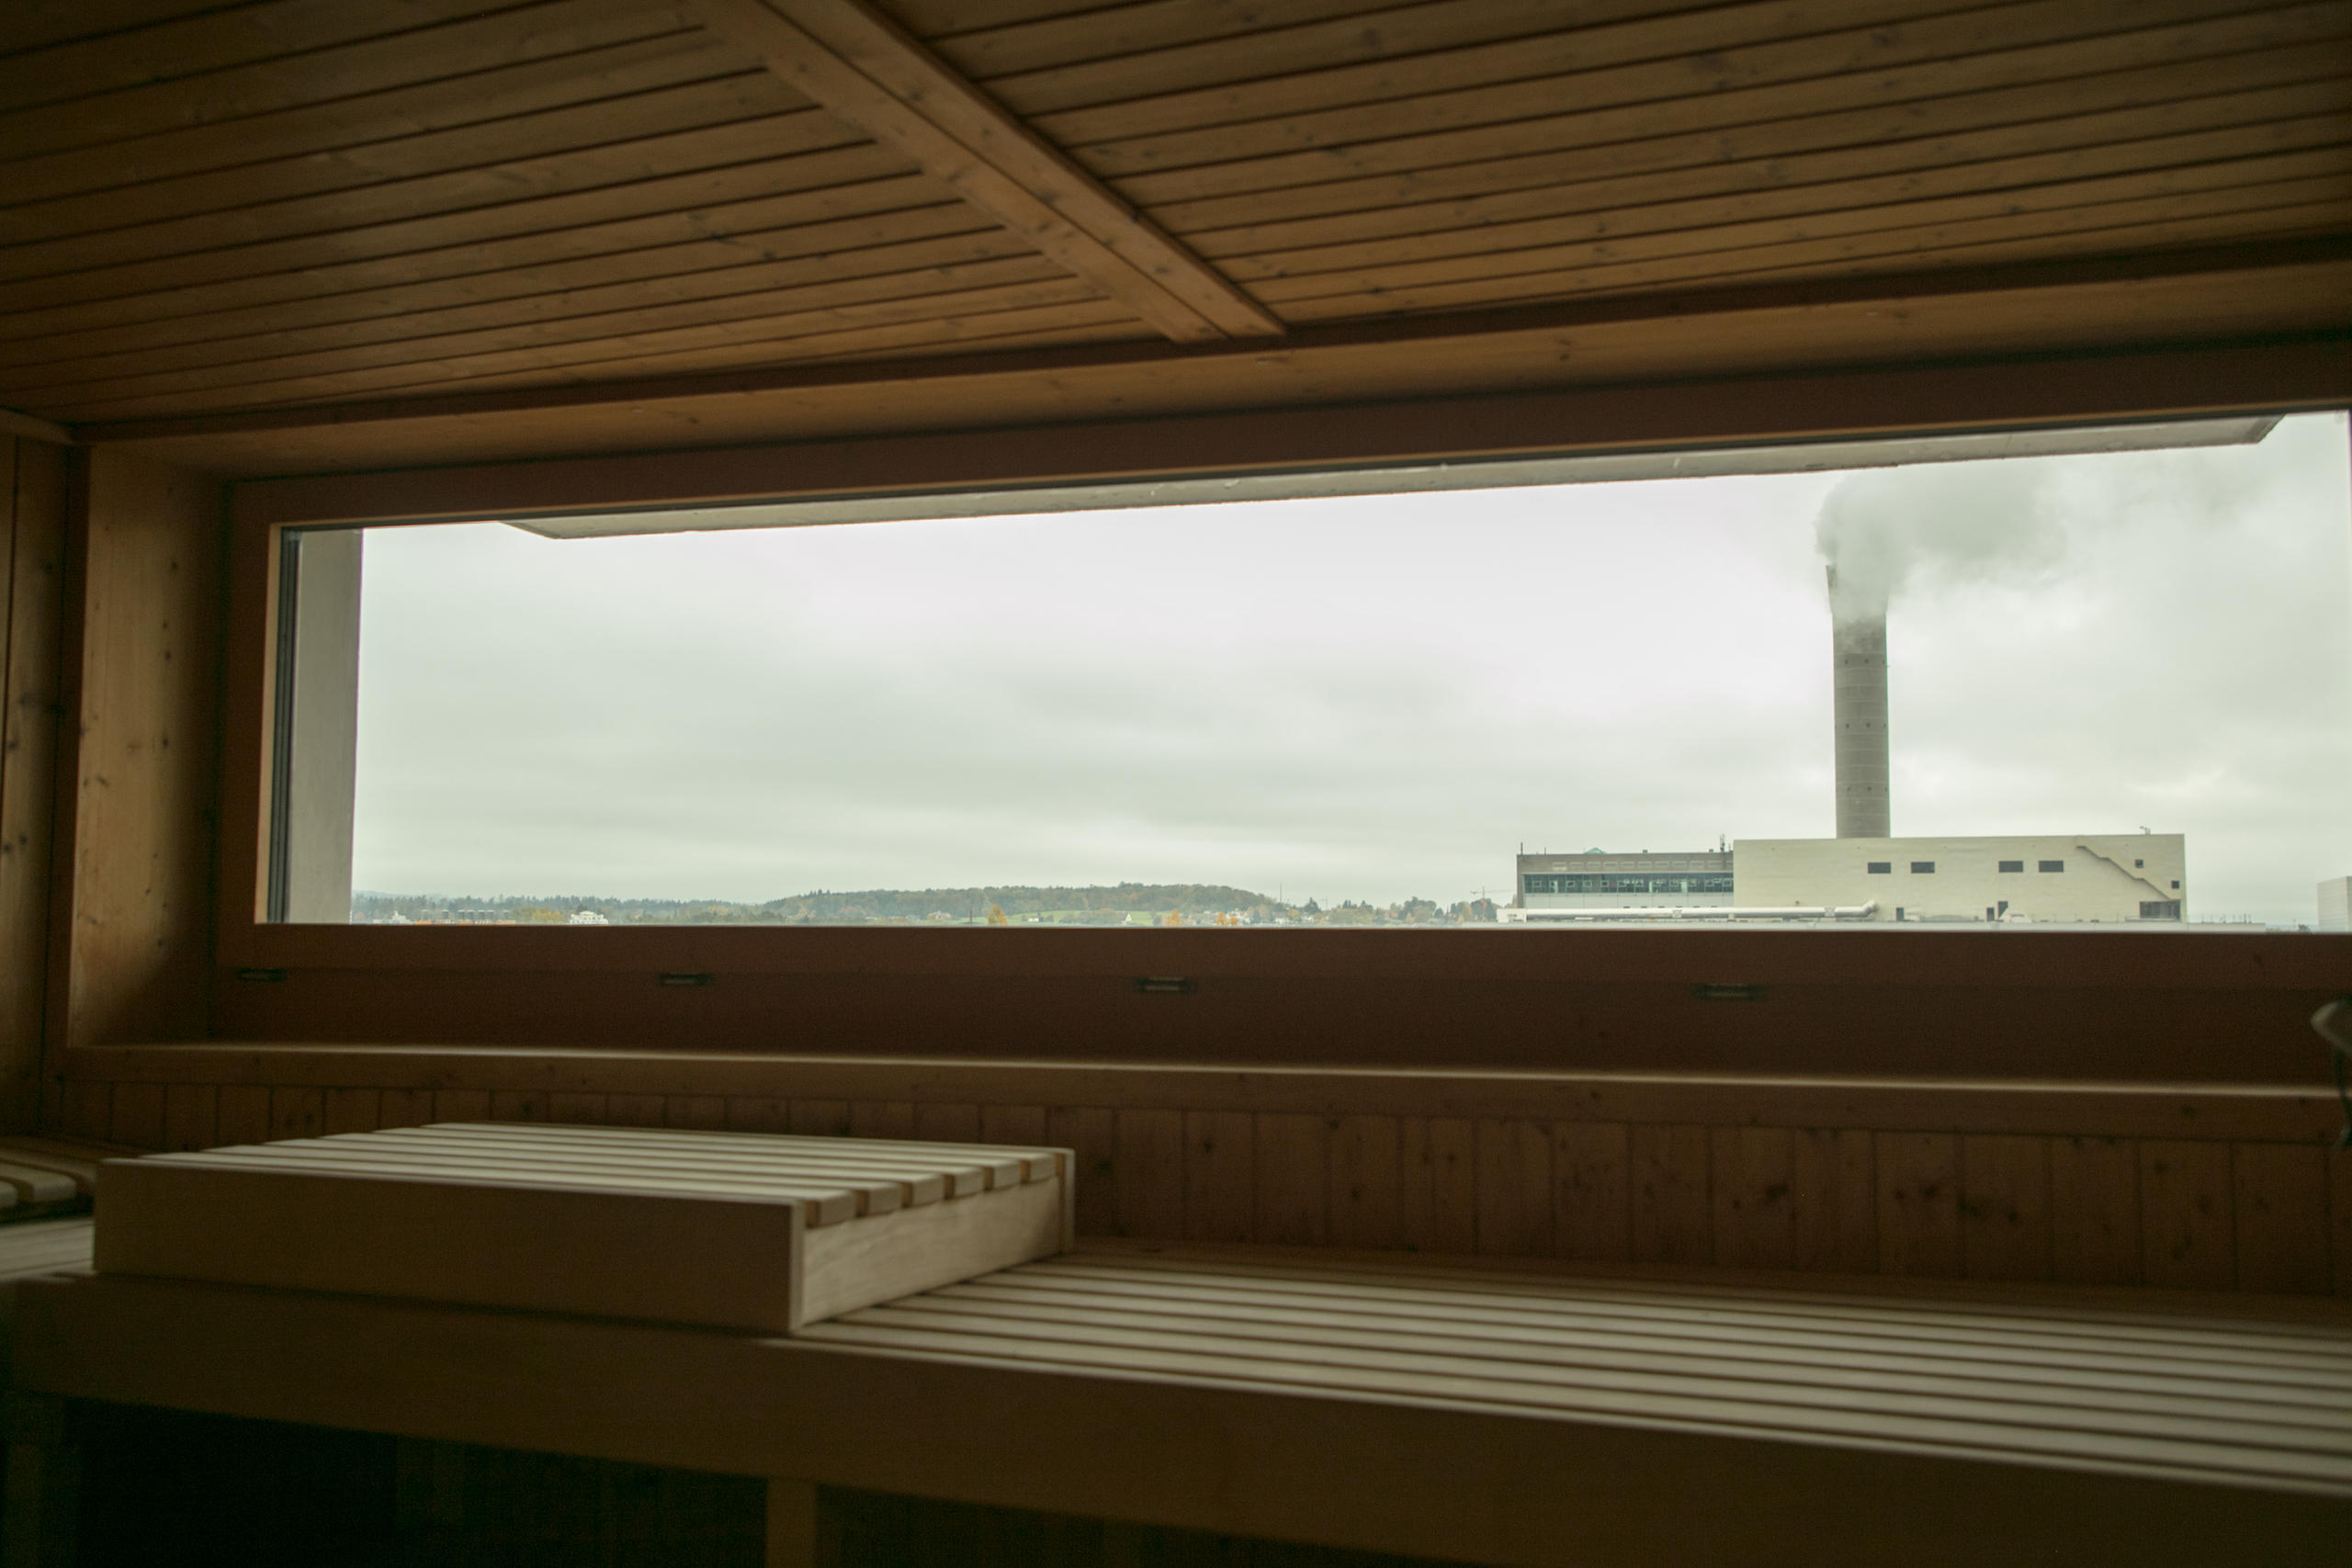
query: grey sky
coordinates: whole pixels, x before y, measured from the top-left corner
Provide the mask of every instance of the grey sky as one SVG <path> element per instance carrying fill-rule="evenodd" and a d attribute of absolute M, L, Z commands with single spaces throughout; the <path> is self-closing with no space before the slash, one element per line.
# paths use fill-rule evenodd
<path fill-rule="evenodd" d="M 1196 880 L 1322 898 L 1458 897 L 1509 887 L 1515 848 L 1695 849 L 1728 838 L 1822 836 L 1831 831 L 1828 617 L 1815 524 L 1838 477 L 1803 475 L 607 539 L 550 540 L 492 524 L 375 530 L 367 542 L 356 883 L 372 890 L 768 898 L 820 888 Z M 1831 525 L 1889 583 L 1894 805 L 1896 833 L 2185 831 L 2193 916 L 2310 921 L 2315 881 L 2352 870 L 2352 518 L 2342 416 L 2290 419 L 2258 447 L 1923 467 L 1848 479 Z"/>

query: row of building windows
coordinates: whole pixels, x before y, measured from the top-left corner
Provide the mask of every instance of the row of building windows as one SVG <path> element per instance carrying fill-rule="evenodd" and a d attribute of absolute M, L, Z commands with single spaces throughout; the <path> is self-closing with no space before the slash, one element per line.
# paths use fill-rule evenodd
<path fill-rule="evenodd" d="M 1530 874 L 1523 877 L 1526 894 L 1633 894 L 1637 895 L 1711 893 L 1728 894 L 1733 891 L 1733 877 L 1728 874 L 1654 875 L 1613 875 L 1589 874 Z"/>
<path fill-rule="evenodd" d="M 1909 863 L 1909 872 L 1918 874 L 1932 874 L 1938 869 L 1934 861 L 1914 861 Z M 2064 860 L 2041 860 L 2037 863 L 2041 873 L 2063 873 L 2065 867 Z M 1867 873 L 1872 874 L 1892 874 L 1892 862 L 1867 862 Z M 1998 863 L 1998 872 L 2003 873 L 2022 873 L 2025 869 L 2023 861 L 2004 860 Z"/>

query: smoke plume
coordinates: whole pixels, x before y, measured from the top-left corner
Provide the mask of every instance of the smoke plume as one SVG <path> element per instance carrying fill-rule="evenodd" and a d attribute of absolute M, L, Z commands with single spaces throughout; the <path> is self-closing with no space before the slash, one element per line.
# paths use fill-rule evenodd
<path fill-rule="evenodd" d="M 1883 617 L 1891 599 L 1914 581 L 1967 581 L 2039 575 L 2058 561 L 2065 550 L 2065 535 L 2036 463 L 2012 460 L 1927 465 L 1855 472 L 1839 480 L 1825 499 L 1815 521 L 1817 547 L 1832 570 L 1831 607 L 1836 621 Z"/>

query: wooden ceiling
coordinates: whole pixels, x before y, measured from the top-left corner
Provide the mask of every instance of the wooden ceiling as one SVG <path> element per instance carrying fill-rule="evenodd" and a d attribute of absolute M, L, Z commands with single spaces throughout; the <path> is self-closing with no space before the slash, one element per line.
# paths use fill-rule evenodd
<path fill-rule="evenodd" d="M 88 439 L 179 440 L 250 468 L 982 424 L 993 419 L 1279 403 L 2184 336 L 2343 331 L 2352 310 L 2352 4 L 2343 0 L 12 0 L 0 36 L 0 405 Z"/>

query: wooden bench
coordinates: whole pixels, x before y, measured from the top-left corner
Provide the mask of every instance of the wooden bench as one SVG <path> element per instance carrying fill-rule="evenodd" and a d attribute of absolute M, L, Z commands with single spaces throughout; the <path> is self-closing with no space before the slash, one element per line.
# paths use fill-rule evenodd
<path fill-rule="evenodd" d="M 2335 1303 L 1894 1283 L 1508 1269 L 1342 1253 L 1102 1246 L 865 1310 L 786 1337 L 113 1276 L 52 1277 L 19 1285 L 16 1371 L 20 1424 L 44 1397 L 114 1401 L 770 1478 L 771 1563 L 816 1562 L 820 1487 L 850 1487 L 1480 1562 L 1532 1565 L 2094 1562 L 2271 1564 L 2326 1561 L 2352 1536 L 2352 1319 Z"/>

